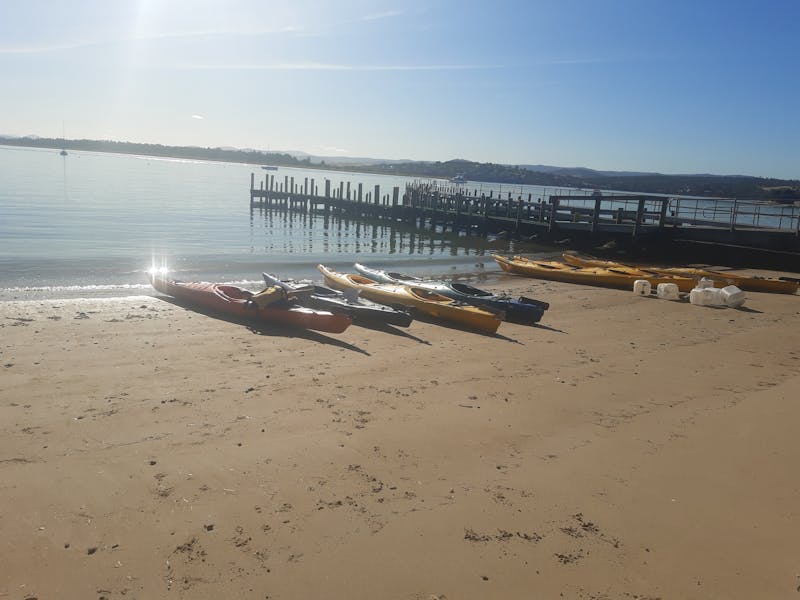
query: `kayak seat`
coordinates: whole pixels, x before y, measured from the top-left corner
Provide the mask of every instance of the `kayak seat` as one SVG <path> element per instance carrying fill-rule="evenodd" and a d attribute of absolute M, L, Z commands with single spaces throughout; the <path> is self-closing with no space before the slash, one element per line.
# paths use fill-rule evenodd
<path fill-rule="evenodd" d="M 287 294 L 285 290 L 278 286 L 269 286 L 260 292 L 255 294 L 250 297 L 250 300 L 260 308 L 264 308 L 287 299 Z"/>

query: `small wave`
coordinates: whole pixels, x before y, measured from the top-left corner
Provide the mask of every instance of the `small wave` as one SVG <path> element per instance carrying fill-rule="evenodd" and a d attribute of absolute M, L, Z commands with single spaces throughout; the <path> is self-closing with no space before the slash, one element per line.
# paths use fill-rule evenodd
<path fill-rule="evenodd" d="M 98 284 L 96 285 L 74 285 L 52 286 L 24 286 L 4 288 L 1 291 L 8 292 L 38 292 L 42 293 L 57 292 L 103 291 L 124 290 L 139 290 L 151 288 L 149 284 Z"/>
<path fill-rule="evenodd" d="M 148 284 L 140 284 L 94 284 L 72 285 L 32 286 L 13 286 L 0 288 L 0 302 L 26 300 L 36 300 L 109 298 L 114 297 L 119 298 L 139 296 L 153 296 L 159 294 Z M 232 281 L 221 281 L 221 283 L 253 289 L 260 288 L 264 285 L 262 280 L 239 279 Z"/>

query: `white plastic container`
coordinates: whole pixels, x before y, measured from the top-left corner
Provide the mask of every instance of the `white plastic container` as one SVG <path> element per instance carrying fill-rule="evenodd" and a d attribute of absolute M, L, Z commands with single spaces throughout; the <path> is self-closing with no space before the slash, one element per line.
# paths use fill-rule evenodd
<path fill-rule="evenodd" d="M 707 296 L 704 288 L 696 287 L 690 291 L 689 295 L 689 299 L 690 303 L 694 305 L 703 306 L 707 305 Z"/>
<path fill-rule="evenodd" d="M 643 296 L 648 296 L 651 292 L 651 283 L 647 280 L 636 280 L 633 286 L 633 290 L 635 294 Z"/>
<path fill-rule="evenodd" d="M 725 306 L 725 298 L 722 293 L 722 289 L 718 288 L 711 287 L 709 288 L 705 288 L 704 291 L 708 298 L 708 305 L 713 306 Z"/>
<path fill-rule="evenodd" d="M 658 283 L 656 290 L 656 294 L 659 299 L 675 300 L 679 300 L 679 290 L 678 286 L 674 283 Z"/>
<path fill-rule="evenodd" d="M 722 293 L 721 289 L 710 287 L 700 287 L 698 286 L 691 290 L 689 299 L 691 304 L 703 306 L 725 306 L 725 298 Z"/>
<path fill-rule="evenodd" d="M 697 283 L 696 287 L 701 289 L 712 288 L 714 287 L 714 283 L 713 280 L 705 277 L 702 277 L 698 283 Z"/>
<path fill-rule="evenodd" d="M 719 290 L 720 294 L 722 297 L 726 306 L 736 308 L 742 306 L 744 303 L 746 298 L 744 292 L 738 286 L 730 285 Z"/>

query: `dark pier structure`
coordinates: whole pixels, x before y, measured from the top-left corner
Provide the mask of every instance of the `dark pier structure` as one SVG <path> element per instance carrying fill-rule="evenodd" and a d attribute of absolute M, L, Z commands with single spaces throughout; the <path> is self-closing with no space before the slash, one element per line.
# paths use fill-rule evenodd
<path fill-rule="evenodd" d="M 250 175 L 250 208 L 319 212 L 355 219 L 400 221 L 417 228 L 432 228 L 475 235 L 489 235 L 531 241 L 539 244 L 588 250 L 596 254 L 621 253 L 680 261 L 738 263 L 744 265 L 800 271 L 800 206 L 754 201 L 678 197 L 644 194 L 614 194 L 587 191 L 545 196 L 485 193 L 469 189 L 467 185 L 419 183 L 384 191 L 377 185 L 371 188 L 343 181 L 333 188 L 326 178 L 321 185 L 312 178 L 295 181 L 294 177 L 267 174 L 257 188 L 254 174 Z"/>

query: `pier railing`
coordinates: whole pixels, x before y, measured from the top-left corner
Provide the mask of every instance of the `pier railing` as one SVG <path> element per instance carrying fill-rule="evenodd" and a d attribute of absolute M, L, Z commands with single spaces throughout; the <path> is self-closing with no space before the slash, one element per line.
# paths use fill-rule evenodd
<path fill-rule="evenodd" d="M 800 248 L 800 206 L 754 201 L 667 196 L 651 194 L 605 193 L 597 191 L 555 190 L 560 193 L 497 193 L 493 190 L 470 189 L 465 185 L 444 185 L 434 182 L 418 182 L 383 193 L 379 185 L 370 187 L 343 181 L 335 185 L 327 178 L 318 184 L 314 178 L 305 177 L 302 182 L 291 176 L 277 177 L 269 173 L 256 187 L 255 176 L 251 174 L 250 199 L 252 207 L 314 211 L 337 212 L 356 218 L 388 219 L 410 223 L 420 227 L 428 226 L 480 234 L 491 232 L 521 237 L 562 235 L 567 232 L 579 235 L 639 238 L 645 236 L 668 238 L 683 238 L 730 243 L 755 244 L 760 247 Z"/>

